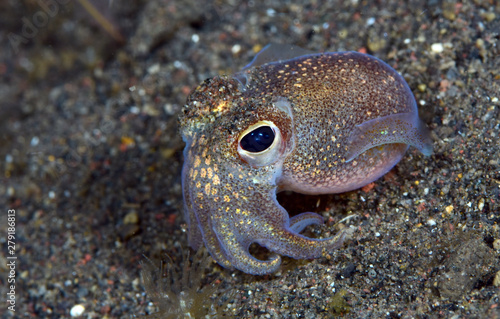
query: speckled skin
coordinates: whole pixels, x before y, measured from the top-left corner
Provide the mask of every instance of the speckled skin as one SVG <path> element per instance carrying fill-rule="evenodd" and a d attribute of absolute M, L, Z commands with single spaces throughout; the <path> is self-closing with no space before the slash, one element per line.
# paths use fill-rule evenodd
<path fill-rule="evenodd" d="M 341 246 L 345 235 L 341 232 L 332 238 L 312 239 L 299 234 L 307 225 L 323 223 L 318 214 L 306 213 L 291 218 L 276 199 L 276 192 L 287 189 L 308 194 L 339 193 L 362 187 L 383 175 L 401 159 L 410 144 L 418 146 L 427 154 L 430 142 L 419 122 L 414 97 L 402 77 L 385 63 L 373 57 L 353 52 L 341 52 L 308 55 L 250 68 L 232 76 L 221 76 L 206 81 L 191 93 L 180 117 L 181 132 L 186 143 L 183 173 L 183 188 L 186 218 L 189 225 L 189 242 L 195 250 L 204 242 L 209 252 L 218 263 L 227 268 L 236 268 L 250 274 L 268 274 L 279 268 L 281 254 L 296 258 L 316 258 Z M 278 154 L 269 165 L 249 165 L 238 152 L 238 137 L 250 126 L 263 120 L 273 122 L 280 130 L 282 137 Z M 266 247 L 275 254 L 265 261 L 254 258 L 248 251 L 250 244 L 255 242 Z M 384 119 L 374 124 L 369 120 Z"/>

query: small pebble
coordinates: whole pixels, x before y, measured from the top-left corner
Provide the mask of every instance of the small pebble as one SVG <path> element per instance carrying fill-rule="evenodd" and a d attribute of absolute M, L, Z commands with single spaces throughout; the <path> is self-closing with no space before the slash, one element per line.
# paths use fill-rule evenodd
<path fill-rule="evenodd" d="M 276 15 L 276 11 L 274 9 L 270 8 L 269 7 L 266 11 L 267 16 L 272 17 L 274 17 Z"/>
<path fill-rule="evenodd" d="M 493 12 L 485 12 L 481 14 L 481 17 L 485 19 L 487 21 L 485 22 L 490 22 L 494 20 L 496 18 L 496 14 Z"/>
<path fill-rule="evenodd" d="M 37 146 L 39 143 L 39 138 L 36 136 L 34 136 L 31 140 L 30 144 L 32 145 L 30 146 Z"/>
<path fill-rule="evenodd" d="M 433 43 L 431 46 L 431 50 L 435 53 L 442 53 L 444 51 L 444 47 L 442 43 Z"/>
<path fill-rule="evenodd" d="M 70 311 L 70 315 L 73 317 L 77 317 L 82 315 L 84 313 L 85 309 L 84 305 L 78 304 L 74 306 L 73 306 Z"/>
<path fill-rule="evenodd" d="M 374 269 L 370 269 L 368 272 L 368 276 L 373 279 L 374 278 L 376 278 L 377 274 L 375 270 Z"/>
<path fill-rule="evenodd" d="M 160 64 L 158 63 L 154 63 L 156 64 L 151 65 L 147 70 L 149 74 L 155 74 L 159 72 L 160 70 Z"/>
<path fill-rule="evenodd" d="M 443 10 L 443 16 L 447 19 L 451 21 L 454 21 L 456 19 L 456 15 L 452 10 L 448 10 L 447 9 Z"/>
<path fill-rule="evenodd" d="M 139 220 L 139 216 L 138 216 L 137 212 L 133 211 L 129 213 L 124 217 L 123 223 L 124 221 L 124 224 L 137 224 Z"/>
<path fill-rule="evenodd" d="M 482 197 L 479 201 L 478 206 L 478 210 L 481 211 L 483 210 L 485 203 L 485 199 L 483 198 Z"/>
<path fill-rule="evenodd" d="M 234 55 L 238 54 L 241 50 L 241 45 L 237 44 L 235 44 L 231 49 L 231 50 L 233 54 Z"/>
<path fill-rule="evenodd" d="M 495 276 L 494 280 L 493 281 L 493 285 L 496 287 L 500 287 L 500 271 L 498 271 Z"/>
<path fill-rule="evenodd" d="M 493 244 L 493 248 L 496 250 L 500 250 L 500 239 L 495 239 L 497 240 L 494 240 Z"/>

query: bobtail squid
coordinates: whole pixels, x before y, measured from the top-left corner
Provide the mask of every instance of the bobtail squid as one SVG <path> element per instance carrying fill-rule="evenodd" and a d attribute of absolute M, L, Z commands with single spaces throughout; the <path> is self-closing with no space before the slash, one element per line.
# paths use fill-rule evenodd
<path fill-rule="evenodd" d="M 403 156 L 410 144 L 426 155 L 432 154 L 432 145 L 427 128 L 419 118 L 415 99 L 405 80 L 392 68 L 378 58 L 355 52 L 333 52 L 313 54 L 293 47 L 270 45 L 258 54 L 252 63 L 236 74 L 208 79 L 194 90 L 189 97 L 180 117 L 181 134 L 186 143 L 182 176 L 185 215 L 188 223 L 190 244 L 195 250 L 204 244 L 214 259 L 222 266 L 257 275 L 272 273 L 280 266 L 281 254 L 299 259 L 317 258 L 342 246 L 345 235 L 342 231 L 332 238 L 316 239 L 299 234 L 309 225 L 324 223 L 319 214 L 308 212 L 291 217 L 276 199 L 277 192 L 287 190 L 307 194 L 339 193 L 357 189 L 379 178 L 391 169 Z M 260 260 L 249 254 L 249 247 L 253 242 L 265 247 L 272 253 L 268 260 Z"/>

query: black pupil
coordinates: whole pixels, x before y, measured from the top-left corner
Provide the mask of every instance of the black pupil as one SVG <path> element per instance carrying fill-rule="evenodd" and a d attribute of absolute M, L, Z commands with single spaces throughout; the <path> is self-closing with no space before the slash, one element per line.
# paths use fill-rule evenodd
<path fill-rule="evenodd" d="M 274 140 L 275 135 L 273 130 L 268 126 L 261 126 L 252 131 L 243 137 L 240 141 L 241 148 L 249 152 L 260 152 L 265 150 L 271 146 Z"/>

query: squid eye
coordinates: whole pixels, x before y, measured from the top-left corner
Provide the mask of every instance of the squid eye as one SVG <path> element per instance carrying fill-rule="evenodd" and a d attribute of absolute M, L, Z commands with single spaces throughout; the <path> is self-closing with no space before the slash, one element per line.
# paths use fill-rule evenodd
<path fill-rule="evenodd" d="M 261 152 L 269 148 L 273 143 L 275 136 L 273 129 L 269 126 L 261 126 L 256 128 L 252 131 L 248 133 L 240 140 L 240 144 L 242 149 L 248 152 L 255 153 Z"/>
<path fill-rule="evenodd" d="M 250 126 L 240 134 L 238 141 L 238 153 L 245 162 L 254 167 L 260 167 L 272 164 L 282 159 L 283 152 L 285 151 L 285 143 L 283 140 L 280 129 L 271 121 L 260 121 Z"/>

